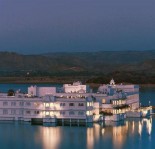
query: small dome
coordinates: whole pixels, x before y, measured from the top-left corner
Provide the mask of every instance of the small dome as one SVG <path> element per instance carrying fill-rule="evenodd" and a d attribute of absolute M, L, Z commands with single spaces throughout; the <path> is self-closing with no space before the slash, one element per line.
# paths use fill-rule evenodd
<path fill-rule="evenodd" d="M 114 79 L 111 79 L 110 84 L 111 85 L 115 85 L 115 83 Z"/>

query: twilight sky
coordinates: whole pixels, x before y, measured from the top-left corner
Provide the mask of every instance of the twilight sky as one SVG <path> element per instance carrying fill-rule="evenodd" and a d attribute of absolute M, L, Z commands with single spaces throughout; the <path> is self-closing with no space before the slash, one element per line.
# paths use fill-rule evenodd
<path fill-rule="evenodd" d="M 34 53 L 42 53 L 58 51 L 85 51 L 118 50 L 150 50 L 155 49 L 155 0 L 0 0 L 0 51 L 12 51 L 29 54 Z"/>

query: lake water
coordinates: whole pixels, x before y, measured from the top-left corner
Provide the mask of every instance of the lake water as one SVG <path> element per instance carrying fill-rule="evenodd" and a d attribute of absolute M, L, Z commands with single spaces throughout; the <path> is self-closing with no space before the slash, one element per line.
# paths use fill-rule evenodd
<path fill-rule="evenodd" d="M 25 123 L 0 121 L 0 148 L 3 149 L 86 149 L 84 148 L 93 149 L 126 149 L 155 149 L 155 117 L 153 116 L 149 118 L 140 119 L 138 118 L 132 119 L 128 119 L 124 121 L 117 123 L 108 122 L 99 124 L 93 124 L 92 126 L 82 127 L 57 126 L 44 126 L 32 125 L 29 123 Z M 141 105 L 148 105 L 149 101 L 155 106 L 155 88 L 141 88 L 140 91 Z M 0 91 L 6 91 L 11 88 L 15 90 L 20 89 L 24 92 L 26 92 L 27 88 L 31 84 L 0 84 Z M 51 86 L 48 84 L 40 84 L 37 86 Z"/>

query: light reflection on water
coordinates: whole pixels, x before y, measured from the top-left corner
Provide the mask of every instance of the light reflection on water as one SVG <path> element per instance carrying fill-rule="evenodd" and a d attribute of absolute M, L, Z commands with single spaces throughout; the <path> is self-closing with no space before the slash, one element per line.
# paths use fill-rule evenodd
<path fill-rule="evenodd" d="M 124 122 L 118 123 L 113 123 L 115 122 L 108 123 L 108 125 L 104 123 L 100 124 L 95 124 L 94 123 L 92 127 L 61 127 L 39 127 L 39 130 L 36 132 L 35 137 L 37 141 L 39 135 L 39 142 L 41 142 L 42 146 L 44 149 L 48 149 L 53 148 L 53 149 L 66 148 L 86 148 L 91 149 L 104 147 L 105 148 L 114 148 L 118 149 L 125 148 L 129 149 L 129 145 L 134 147 L 134 143 L 136 142 L 135 147 L 138 148 L 145 148 L 145 145 L 144 147 L 137 143 L 143 142 L 143 139 L 148 140 L 153 139 L 151 138 L 152 132 L 152 118 L 145 118 L 143 119 L 130 119 Z"/>
<path fill-rule="evenodd" d="M 27 148 L 48 149 L 71 149 L 75 148 L 80 149 L 86 148 L 91 149 L 96 149 L 100 148 L 109 149 L 119 149 L 123 148 L 128 149 L 134 148 L 143 149 L 149 148 L 148 149 L 154 148 L 152 147 L 155 146 L 155 142 L 152 141 L 155 137 L 155 130 L 153 129 L 155 125 L 155 116 L 150 118 L 138 119 L 139 118 L 133 119 L 129 119 L 123 122 L 116 123 L 112 122 L 108 122 L 99 124 L 95 123 L 92 127 L 81 127 L 57 126 L 53 127 L 30 125 L 32 124 L 23 123 L 21 124 L 17 122 L 0 122 L 0 140 L 1 148 L 14 148 L 19 149 L 24 148 L 29 149 Z"/>

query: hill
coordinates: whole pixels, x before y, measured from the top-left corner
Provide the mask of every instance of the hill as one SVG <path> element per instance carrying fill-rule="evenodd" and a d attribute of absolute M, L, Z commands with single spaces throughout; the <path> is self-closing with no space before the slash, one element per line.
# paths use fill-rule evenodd
<path fill-rule="evenodd" d="M 58 53 L 49 53 L 37 55 L 24 55 L 16 53 L 10 52 L 0 52 L 0 77 L 13 77 L 15 76 L 26 77 L 28 74 L 30 77 L 45 76 L 87 76 L 89 82 L 99 82 L 95 80 L 106 75 L 108 78 L 113 77 L 121 78 L 118 81 L 122 79 L 123 81 L 127 81 L 131 78 L 134 78 L 135 76 L 139 77 L 143 76 L 142 80 L 147 77 L 153 79 L 155 75 L 155 53 L 154 49 L 149 51 L 110 51 L 90 52 Z M 145 83 L 150 83 L 150 81 L 145 81 Z M 138 78 L 134 79 L 138 81 Z M 127 74 L 128 78 L 125 77 Z M 107 80 L 104 77 L 103 79 Z M 122 78 L 126 78 L 125 80 Z M 133 82 L 133 80 L 130 81 Z"/>

